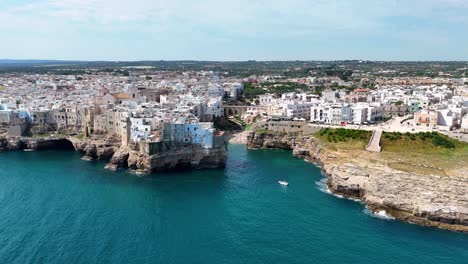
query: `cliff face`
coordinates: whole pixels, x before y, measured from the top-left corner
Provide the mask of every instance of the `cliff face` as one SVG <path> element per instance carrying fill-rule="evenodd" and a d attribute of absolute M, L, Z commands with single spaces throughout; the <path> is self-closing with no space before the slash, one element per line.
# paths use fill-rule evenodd
<path fill-rule="evenodd" d="M 74 150 L 74 146 L 69 140 L 65 138 L 43 139 L 17 138 L 0 138 L 0 151 L 15 151 L 27 149 L 38 151 L 43 150 Z"/>
<path fill-rule="evenodd" d="M 458 176 L 445 177 L 436 175 L 421 175 L 399 171 L 380 164 L 362 166 L 351 162 L 338 162 L 334 155 L 323 148 L 318 140 L 311 136 L 292 135 L 276 133 L 259 133 L 251 132 L 248 138 L 247 147 L 252 149 L 263 148 L 272 148 L 292 150 L 294 155 L 309 161 L 319 163 L 328 177 L 328 188 L 333 192 L 347 197 L 360 199 L 372 210 L 376 212 L 383 210 L 397 219 L 428 226 L 432 226 L 459 231 L 468 232 L 468 177 Z"/>
<path fill-rule="evenodd" d="M 0 138 L 0 151 L 17 151 L 26 149 L 35 151 L 50 150 L 74 150 L 84 152 L 84 159 L 91 160 L 109 160 L 112 156 L 119 146 L 119 142 L 111 138 L 104 138 L 82 139 L 62 137 L 52 138 L 25 138 L 20 137 L 16 138 Z"/>
<path fill-rule="evenodd" d="M 141 154 L 138 150 L 134 150 L 128 147 L 121 147 L 119 139 L 111 137 L 77 138 L 73 137 L 51 138 L 36 139 L 38 138 L 19 138 L 0 138 L 0 151 L 16 151 L 28 149 L 36 151 L 45 150 L 75 150 L 84 153 L 83 159 L 90 160 L 100 160 L 111 161 L 107 164 L 106 168 L 113 170 L 128 168 L 137 172 L 146 173 L 179 169 L 199 169 L 220 168 L 225 166 L 227 158 L 227 144 L 210 149 L 205 149 L 197 145 L 188 146 L 162 152 L 152 156 Z"/>
<path fill-rule="evenodd" d="M 81 139 L 71 138 L 70 141 L 72 142 L 75 149 L 84 153 L 83 159 L 90 160 L 102 160 L 107 161 L 111 159 L 115 152 L 119 149 L 120 145 L 120 140 L 111 137 L 109 138 L 105 138 L 85 139 Z"/>
<path fill-rule="evenodd" d="M 353 164 L 344 164 L 339 166 L 335 165 L 324 166 L 326 173 L 330 175 L 329 185 L 331 189 L 342 194 L 362 199 L 372 210 L 385 210 L 393 216 L 399 219 L 424 225 L 434 226 L 468 232 L 468 177 L 451 177 L 432 175 L 420 175 L 398 171 L 385 167 L 378 167 L 362 168 Z"/>
<path fill-rule="evenodd" d="M 225 145 L 221 147 L 210 149 L 205 149 L 198 145 L 194 145 L 189 147 L 165 151 L 151 156 L 142 154 L 140 152 L 126 148 L 119 149 L 113 156 L 110 162 L 107 166 L 110 169 L 127 168 L 127 167 L 136 172 L 145 173 L 165 171 L 180 169 L 203 169 L 224 167 L 227 159 L 227 146 Z"/>
<path fill-rule="evenodd" d="M 11 151 L 22 150 L 27 148 L 27 143 L 24 141 L 19 139 L 13 138 L 0 138 L 0 151 Z"/>
<path fill-rule="evenodd" d="M 322 166 L 322 160 L 326 159 L 326 153 L 322 152 L 322 148 L 319 141 L 315 138 L 311 136 L 293 135 L 289 134 L 277 133 L 259 133 L 251 132 L 247 138 L 247 147 L 250 149 L 275 149 L 292 150 L 294 155 L 295 156 L 306 160 L 310 162 L 314 162 L 318 163 Z"/>

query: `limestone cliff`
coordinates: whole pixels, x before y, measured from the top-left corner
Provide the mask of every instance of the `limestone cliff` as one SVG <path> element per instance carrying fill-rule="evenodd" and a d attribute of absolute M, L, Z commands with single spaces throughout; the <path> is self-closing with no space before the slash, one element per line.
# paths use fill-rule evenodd
<path fill-rule="evenodd" d="M 398 219 L 418 224 L 460 231 L 468 232 L 468 176 L 456 175 L 450 177 L 434 175 L 423 175 L 395 170 L 385 165 L 368 163 L 365 167 L 357 163 L 347 162 L 338 162 L 334 155 L 325 150 L 317 139 L 312 136 L 303 136 L 299 134 L 294 135 L 274 132 L 262 133 L 251 132 L 248 137 L 247 147 L 252 149 L 263 148 L 272 148 L 292 150 L 294 155 L 303 159 L 320 164 L 328 178 L 329 189 L 333 192 L 347 197 L 360 199 L 373 211 L 385 210 L 389 214 Z"/>
<path fill-rule="evenodd" d="M 114 137 L 98 136 L 90 138 L 64 137 L 36 138 L 18 137 L 15 138 L 9 137 L 0 138 L 0 151 L 16 151 L 29 149 L 34 151 L 47 150 L 75 150 L 84 153 L 83 159 L 90 160 L 98 160 L 111 161 L 107 164 L 106 168 L 113 170 L 124 168 L 129 168 L 134 171 L 144 173 L 173 170 L 178 169 L 203 169 L 224 167 L 227 159 L 227 146 L 225 142 L 218 146 L 210 149 L 202 147 L 198 145 L 189 145 L 172 149 L 153 155 L 142 154 L 137 148 L 121 147 L 119 139 Z"/>
<path fill-rule="evenodd" d="M 0 138 L 0 151 L 13 151 L 26 150 L 26 149 L 35 151 L 48 150 L 76 150 L 84 153 L 84 159 L 91 160 L 109 160 L 118 148 L 120 142 L 113 138 L 96 137 L 92 138 L 61 137 L 37 138 L 17 137 L 11 138 Z"/>
<path fill-rule="evenodd" d="M 193 146 L 182 147 L 166 151 L 152 155 L 147 155 L 135 150 L 128 148 L 121 148 L 112 156 L 110 163 L 106 166 L 110 169 L 129 168 L 133 171 L 141 173 L 145 173 L 174 170 L 179 169 L 203 169 L 224 167 L 227 159 L 227 146 L 225 146 L 209 149 L 205 149 L 197 145 L 191 145 Z"/>
<path fill-rule="evenodd" d="M 90 160 L 102 160 L 107 161 L 111 159 L 115 152 L 119 149 L 120 145 L 120 139 L 113 137 L 97 137 L 93 138 L 87 138 L 83 139 L 73 138 L 68 139 L 72 142 L 75 149 L 84 153 L 83 159 Z"/>

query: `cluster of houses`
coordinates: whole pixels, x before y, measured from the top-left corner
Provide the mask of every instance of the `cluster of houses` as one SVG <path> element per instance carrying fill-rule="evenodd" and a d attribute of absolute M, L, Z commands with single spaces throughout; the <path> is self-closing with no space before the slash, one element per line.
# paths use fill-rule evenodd
<path fill-rule="evenodd" d="M 360 88 L 351 91 L 341 90 L 328 90 L 323 92 L 321 96 L 302 93 L 292 93 L 282 94 L 280 98 L 270 94 L 259 95 L 258 107 L 252 107 L 245 112 L 245 118 L 254 115 L 260 114 L 267 116 L 285 117 L 290 119 L 307 121 L 318 124 L 337 125 L 346 125 L 350 124 L 361 125 L 371 124 L 394 117 L 407 117 L 415 128 L 428 129 L 449 130 L 460 129 L 465 133 L 468 126 L 468 89 L 462 85 L 455 88 L 444 85 L 410 86 L 382 86 L 372 90 Z"/>
<path fill-rule="evenodd" d="M 229 100 L 236 101 L 243 92 L 243 83 L 234 79 L 221 79 L 213 72 L 185 73 L 178 75 L 162 73 L 140 76 L 90 75 L 76 76 L 39 75 L 0 76 L 0 124 L 4 132 L 11 136 L 23 136 L 28 133 L 39 134 L 58 132 L 112 135 L 118 135 L 128 144 L 132 142 L 169 140 L 176 142 L 198 144 L 209 149 L 212 145 L 215 132 L 212 121 L 216 118 L 223 116 L 223 101 Z"/>
<path fill-rule="evenodd" d="M 147 73 L 141 75 L 135 74 L 128 76 L 114 75 L 110 73 L 89 74 L 77 76 L 67 75 L 48 75 L 18 74 L 0 75 L 0 132 L 13 136 L 58 132 L 111 135 L 119 135 L 126 144 L 142 141 L 158 142 L 163 140 L 168 141 L 198 144 L 208 148 L 212 146 L 215 132 L 212 121 L 223 116 L 238 115 L 249 123 L 260 117 L 272 117 L 303 122 L 332 125 L 345 125 L 349 124 L 364 125 L 371 124 L 396 116 L 403 117 L 416 128 L 447 130 L 459 129 L 468 134 L 468 91 L 466 85 L 453 85 L 439 80 L 435 83 L 431 83 L 425 79 L 415 80 L 382 81 L 375 89 L 358 88 L 350 91 L 341 89 L 323 91 L 321 95 L 297 92 L 285 93 L 280 96 L 269 94 L 260 95 L 253 104 L 240 106 L 235 104 L 242 95 L 244 87 L 242 79 L 222 77 L 213 72 L 157 72 Z M 302 83 L 330 82 L 334 80 L 313 78 L 302 80 Z"/>

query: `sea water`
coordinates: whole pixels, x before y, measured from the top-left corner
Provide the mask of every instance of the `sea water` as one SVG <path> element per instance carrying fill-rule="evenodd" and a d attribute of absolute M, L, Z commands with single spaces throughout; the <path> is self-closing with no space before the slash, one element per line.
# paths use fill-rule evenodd
<path fill-rule="evenodd" d="M 382 212 L 377 215 L 367 212 L 362 204 L 333 196 L 326 191 L 324 177 L 318 168 L 292 156 L 291 152 L 270 150 L 248 151 L 241 145 L 230 145 L 227 167 L 223 169 L 156 174 L 149 177 L 138 177 L 125 171 L 111 172 L 103 169 L 105 163 L 82 161 L 78 152 L 16 152 L 0 153 L 0 263 L 217 263 L 438 263 L 468 263 L 468 235 L 434 228 L 423 227 L 393 220 Z M 279 185 L 278 180 L 289 181 L 289 187 Z"/>

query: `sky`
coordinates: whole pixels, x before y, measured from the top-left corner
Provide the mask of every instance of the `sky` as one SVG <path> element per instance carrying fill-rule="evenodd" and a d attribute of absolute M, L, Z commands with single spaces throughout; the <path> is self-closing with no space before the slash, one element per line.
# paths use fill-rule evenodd
<path fill-rule="evenodd" d="M 334 60 L 351 59 L 376 60 L 468 60 L 468 0 L 229 0 L 12 0 L 0 0 L 0 58 L 17 59 L 99 60 L 118 61 L 149 60 L 224 60 L 234 61 L 249 60 Z"/>

